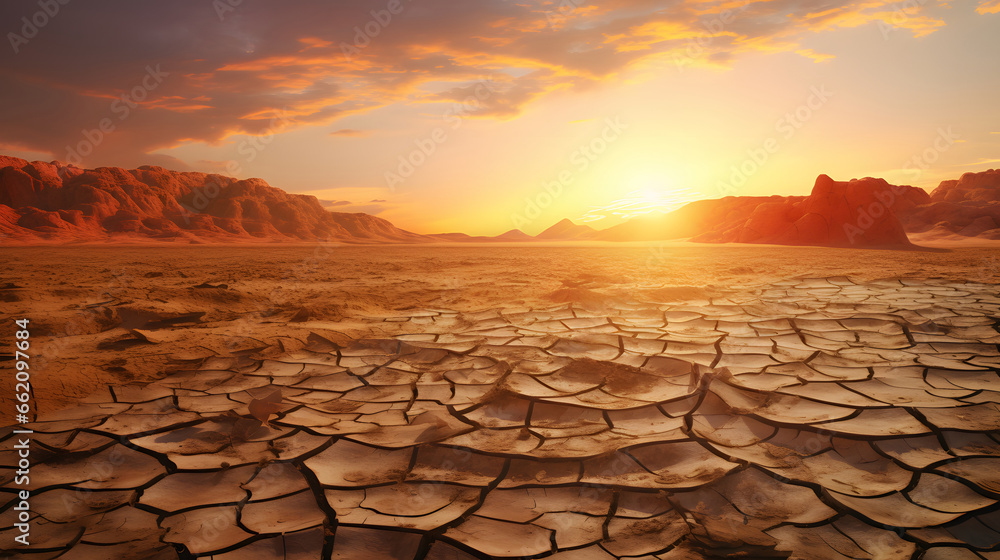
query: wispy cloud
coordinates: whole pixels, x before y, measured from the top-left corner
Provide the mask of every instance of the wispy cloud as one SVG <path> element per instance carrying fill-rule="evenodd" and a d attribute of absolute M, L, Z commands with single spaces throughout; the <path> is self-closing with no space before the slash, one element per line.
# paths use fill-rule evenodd
<path fill-rule="evenodd" d="M 369 132 L 355 129 L 339 129 L 329 133 L 330 136 L 360 137 L 369 135 Z"/>
<path fill-rule="evenodd" d="M 1000 163 L 1000 158 L 995 158 L 991 159 L 981 159 L 981 160 L 969 163 L 955 164 L 950 167 L 959 167 L 968 168 L 977 167 L 990 164 L 996 163 Z"/>
<path fill-rule="evenodd" d="M 1000 0 L 982 0 L 977 7 L 976 10 L 979 14 L 991 14 L 1000 13 Z"/>
<path fill-rule="evenodd" d="M 627 220 L 635 217 L 653 213 L 667 213 L 677 209 L 688 203 L 704 198 L 701 193 L 690 189 L 682 189 L 664 193 L 636 190 L 621 198 L 599 207 L 594 207 L 578 218 L 578 221 L 585 223 L 597 221 L 612 217 L 622 220 Z"/>

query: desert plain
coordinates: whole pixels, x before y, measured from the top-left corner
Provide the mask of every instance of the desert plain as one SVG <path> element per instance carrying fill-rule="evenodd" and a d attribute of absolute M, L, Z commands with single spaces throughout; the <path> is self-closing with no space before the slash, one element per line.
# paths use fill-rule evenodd
<path fill-rule="evenodd" d="M 2 254 L 3 337 L 13 341 L 15 319 L 30 319 L 33 403 L 32 546 L 10 551 L 16 558 L 348 558 L 451 559 L 504 558 L 609 559 L 786 558 L 991 559 L 1000 545 L 1000 415 L 999 261 L 994 248 L 969 246 L 910 251 L 673 243 L 528 245 L 142 244 L 5 247 Z M 3 449 L 3 533 L 13 535 L 15 451 Z M 12 409 L 13 379 L 3 376 L 4 410 Z"/>
<path fill-rule="evenodd" d="M 394 0 L 133 2 L 0 1 L 8 47 L 0 54 L 0 560 L 713 560 L 1000 560 L 1000 113 L 998 106 L 1000 43 L 1000 1 L 823 0 L 409 1 Z"/>

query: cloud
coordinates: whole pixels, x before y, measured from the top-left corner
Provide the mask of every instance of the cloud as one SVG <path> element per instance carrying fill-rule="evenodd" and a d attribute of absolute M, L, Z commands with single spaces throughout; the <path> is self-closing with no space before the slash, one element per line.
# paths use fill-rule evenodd
<path fill-rule="evenodd" d="M 372 215 L 376 215 L 386 211 L 389 207 L 386 200 L 373 200 L 369 203 L 356 204 L 350 201 L 342 200 L 318 199 L 320 204 L 329 211 L 333 212 L 350 213 L 364 213 Z"/>
<path fill-rule="evenodd" d="M 377 215 L 384 212 L 389 208 L 387 205 L 375 204 L 349 204 L 347 205 L 339 206 L 335 208 L 327 208 L 331 211 L 346 213 L 364 213 L 372 215 Z"/>
<path fill-rule="evenodd" d="M 229 175 L 229 169 L 233 163 L 231 160 L 211 160 L 201 159 L 194 162 L 193 166 L 198 169 L 207 172 Z"/>
<path fill-rule="evenodd" d="M 369 134 L 368 131 L 364 131 L 353 129 L 338 129 L 340 130 L 333 131 L 328 134 L 331 136 L 338 136 L 357 137 L 366 136 Z"/>
<path fill-rule="evenodd" d="M 626 196 L 599 207 L 593 207 L 576 220 L 585 224 L 611 217 L 624 221 L 635 217 L 653 213 L 668 213 L 681 207 L 688 203 L 705 198 L 700 193 L 688 189 L 672 190 L 667 193 L 636 191 L 630 192 Z"/>
<path fill-rule="evenodd" d="M 342 201 L 334 200 L 318 199 L 322 207 L 328 207 L 326 208 L 341 206 L 350 205 L 353 204 L 349 201 Z"/>
<path fill-rule="evenodd" d="M 888 0 L 826 0 L 820 4 L 798 0 L 611 0 L 594 5 L 543 0 L 456 2 L 449 0 L 404 2 L 400 13 L 388 14 L 385 0 L 297 0 L 281 3 L 245 0 L 231 10 L 217 12 L 206 0 L 180 0 L 158 3 L 91 0 L 85 5 L 68 4 L 15 53 L 7 48 L 0 56 L 0 87 L 7 101 L 0 106 L 0 142 L 64 158 L 77 151 L 87 164 L 137 165 L 161 160 L 148 154 L 191 142 L 218 144 L 235 135 L 266 135 L 306 127 L 327 125 L 339 119 L 402 101 L 459 104 L 470 118 L 511 118 L 536 99 L 559 90 L 593 87 L 640 64 L 670 63 L 672 57 L 683 56 L 692 64 L 727 65 L 749 52 L 795 52 L 818 61 L 830 56 L 805 48 L 801 41 L 812 33 L 879 23 L 922 36 L 944 25 L 917 7 L 903 11 Z M 8 0 L 0 4 L 0 20 L 17 22 L 39 10 L 35 0 Z M 165 75 L 155 88 L 142 88 L 149 67 L 160 67 Z M 486 97 L 476 97 L 477 87 L 488 77 L 494 87 Z M 979 4 L 979 13 L 994 13 L 1000 4 L 995 0 Z M 352 136 L 362 132 L 339 128 L 333 136 Z"/>
<path fill-rule="evenodd" d="M 1000 158 L 982 158 L 980 160 L 973 162 L 969 163 L 955 164 L 950 167 L 974 168 L 982 166 L 996 163 L 1000 163 Z"/>
<path fill-rule="evenodd" d="M 980 14 L 993 14 L 1000 13 L 1000 0 L 982 0 L 976 8 L 976 12 Z"/>

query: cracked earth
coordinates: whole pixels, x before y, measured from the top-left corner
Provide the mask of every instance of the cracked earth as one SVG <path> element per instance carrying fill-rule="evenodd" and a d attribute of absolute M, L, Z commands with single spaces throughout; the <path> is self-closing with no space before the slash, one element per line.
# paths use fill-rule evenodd
<path fill-rule="evenodd" d="M 617 302 L 596 310 L 574 303 L 473 312 L 426 306 L 364 319 L 392 336 L 353 339 L 312 332 L 264 357 L 255 351 L 171 358 L 173 374 L 151 382 L 109 386 L 61 410 L 46 412 L 33 423 L 32 546 L 11 556 L 31 560 L 128 558 L 469 560 L 479 558 L 549 558 L 563 560 L 746 558 L 975 560 L 1000 558 L 1000 332 L 1000 298 L 991 284 L 942 280 L 856 280 L 832 277 L 782 280 L 753 291 L 733 290 L 661 304 Z M 16 461 L 7 427 L 0 459 L 3 543 L 13 542 L 11 482 Z"/>

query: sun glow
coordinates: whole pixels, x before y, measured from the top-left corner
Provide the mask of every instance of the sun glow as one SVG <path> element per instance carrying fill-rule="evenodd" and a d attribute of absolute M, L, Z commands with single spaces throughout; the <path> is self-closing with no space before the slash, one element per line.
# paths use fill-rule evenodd
<path fill-rule="evenodd" d="M 701 193 L 696 190 L 688 188 L 678 188 L 662 177 L 656 176 L 644 175 L 635 178 L 627 183 L 633 189 L 624 196 L 611 201 L 604 205 L 592 207 L 577 220 L 584 223 L 594 222 L 608 218 L 613 218 L 617 221 L 624 221 L 639 216 L 655 213 L 668 213 L 690 202 L 702 198 Z"/>

